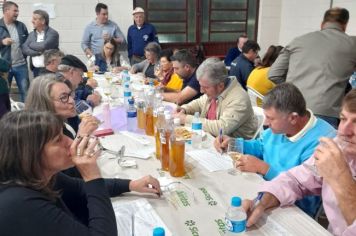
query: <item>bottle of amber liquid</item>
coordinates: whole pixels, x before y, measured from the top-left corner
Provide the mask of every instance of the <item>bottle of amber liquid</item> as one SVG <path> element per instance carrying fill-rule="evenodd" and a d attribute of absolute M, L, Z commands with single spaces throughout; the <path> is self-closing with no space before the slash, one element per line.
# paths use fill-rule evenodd
<path fill-rule="evenodd" d="M 175 117 L 174 122 L 174 128 L 172 133 L 170 137 L 170 148 L 169 171 L 170 175 L 174 177 L 180 177 L 184 176 L 185 172 L 184 160 L 185 152 L 185 141 L 183 137 L 179 137 L 175 134 L 174 130 L 180 126 L 180 119 Z"/>
<path fill-rule="evenodd" d="M 165 122 L 164 111 L 164 107 L 160 107 L 159 109 L 158 107 L 158 114 L 157 121 L 155 125 L 155 138 L 156 154 L 156 158 L 159 160 L 161 160 L 161 148 L 162 150 L 160 139 L 160 133 L 164 131 L 163 130 Z"/>
<path fill-rule="evenodd" d="M 154 131 L 153 114 L 153 96 L 153 92 L 149 92 L 147 99 L 146 114 L 145 131 L 146 135 L 150 136 L 154 136 Z"/>
<path fill-rule="evenodd" d="M 162 170 L 168 171 L 169 169 L 169 150 L 170 136 L 172 132 L 173 124 L 171 114 L 165 114 L 165 125 L 163 130 L 164 131 L 160 133 L 160 137 L 162 149 L 161 150 L 161 166 Z"/>
<path fill-rule="evenodd" d="M 145 115 L 146 117 L 145 112 L 145 102 L 143 101 L 138 101 L 137 104 L 137 127 L 140 129 L 145 129 Z"/>

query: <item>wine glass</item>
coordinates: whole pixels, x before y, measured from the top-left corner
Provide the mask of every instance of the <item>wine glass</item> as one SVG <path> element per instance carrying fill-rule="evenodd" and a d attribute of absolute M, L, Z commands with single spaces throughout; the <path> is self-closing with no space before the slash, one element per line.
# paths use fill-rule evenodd
<path fill-rule="evenodd" d="M 112 93 L 112 87 L 110 83 L 106 83 L 103 88 L 103 92 L 107 98 L 107 100 L 110 104 L 110 96 Z"/>
<path fill-rule="evenodd" d="M 338 147 L 342 150 L 345 148 L 346 144 L 346 143 L 341 140 L 337 133 L 337 130 L 333 130 L 329 132 L 328 132 L 324 137 L 332 138 L 334 142 L 338 145 Z M 302 163 L 302 165 L 312 172 L 314 176 L 319 177 L 321 176 L 319 174 L 317 168 L 315 164 L 315 159 L 313 154 L 310 158 L 314 158 L 312 159 L 313 163 L 312 164 L 304 163 Z M 324 143 L 320 142 L 319 145 L 325 145 Z"/>
<path fill-rule="evenodd" d="M 229 170 L 228 171 L 229 174 L 234 175 L 241 173 L 235 166 L 236 161 L 240 159 L 242 157 L 243 153 L 243 141 L 239 139 L 232 139 L 230 140 L 229 141 L 227 151 L 227 155 L 232 159 L 233 163 L 233 168 Z"/>

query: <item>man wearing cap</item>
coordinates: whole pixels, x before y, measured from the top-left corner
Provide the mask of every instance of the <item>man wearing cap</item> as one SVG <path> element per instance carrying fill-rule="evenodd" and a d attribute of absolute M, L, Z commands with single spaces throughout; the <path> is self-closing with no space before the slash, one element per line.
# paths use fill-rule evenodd
<path fill-rule="evenodd" d="M 83 72 L 87 72 L 87 69 L 84 63 L 78 58 L 72 55 L 65 55 L 58 66 L 58 71 L 65 79 L 70 81 L 75 91 L 75 100 L 77 104 L 80 100 L 84 100 L 93 107 L 99 105 L 101 100 L 100 94 L 94 92 L 93 89 L 98 85 L 94 79 L 87 80 L 83 80 Z"/>
<path fill-rule="evenodd" d="M 129 27 L 127 36 L 128 46 L 128 57 L 129 55 L 131 65 L 141 62 L 145 59 L 144 54 L 144 49 L 146 45 L 150 42 L 155 42 L 159 43 L 155 27 L 151 24 L 145 22 L 145 17 L 144 10 L 140 7 L 136 7 L 133 11 L 134 24 Z"/>
<path fill-rule="evenodd" d="M 126 44 L 124 36 L 120 29 L 116 23 L 108 19 L 108 6 L 102 3 L 98 3 L 95 8 L 96 14 L 96 20 L 87 25 L 84 31 L 81 44 L 82 49 L 85 53 L 89 59 L 92 55 L 101 54 L 105 39 L 113 38 L 120 47 L 121 48 L 125 46 Z"/>

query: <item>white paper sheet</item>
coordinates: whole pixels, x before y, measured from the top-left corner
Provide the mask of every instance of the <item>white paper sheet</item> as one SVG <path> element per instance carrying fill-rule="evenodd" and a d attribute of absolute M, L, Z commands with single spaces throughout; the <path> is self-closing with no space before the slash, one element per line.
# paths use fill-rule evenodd
<path fill-rule="evenodd" d="M 108 149 L 116 152 L 119 151 L 122 146 L 125 145 L 125 150 L 124 157 L 134 157 L 142 159 L 147 159 L 151 157 L 152 153 L 154 153 L 155 149 L 154 145 L 150 146 L 144 146 L 140 143 L 133 139 L 129 138 L 125 135 L 120 134 L 116 134 L 114 135 L 106 136 L 99 139 L 102 145 L 102 146 Z"/>
<path fill-rule="evenodd" d="M 118 235 L 125 235 L 129 236 L 133 235 L 138 236 L 151 236 L 154 228 L 157 227 L 163 227 L 165 230 L 165 236 L 171 236 L 172 234 L 168 228 L 152 207 L 149 202 L 145 199 L 139 199 L 137 200 L 124 202 L 122 201 L 116 201 L 112 203 L 115 213 L 118 230 Z M 132 225 L 134 225 L 134 234 L 132 234 Z"/>
<path fill-rule="evenodd" d="M 226 155 L 222 155 L 216 151 L 211 149 L 200 149 L 196 150 L 188 151 L 187 154 L 195 160 L 197 161 L 204 167 L 209 171 L 212 172 L 222 170 L 227 170 L 233 168 L 232 160 Z"/>
<path fill-rule="evenodd" d="M 123 131 L 120 133 L 138 142 L 143 145 L 149 145 L 151 143 L 149 138 L 145 135 L 142 135 L 134 133 L 127 131 Z"/>

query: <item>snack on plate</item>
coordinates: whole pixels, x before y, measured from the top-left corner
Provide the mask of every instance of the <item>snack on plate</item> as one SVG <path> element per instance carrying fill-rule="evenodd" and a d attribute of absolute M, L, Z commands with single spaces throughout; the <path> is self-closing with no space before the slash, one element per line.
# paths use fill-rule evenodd
<path fill-rule="evenodd" d="M 188 128 L 183 127 L 179 127 L 175 129 L 175 134 L 176 136 L 186 140 L 191 139 L 192 135 L 192 132 L 187 129 Z"/>

